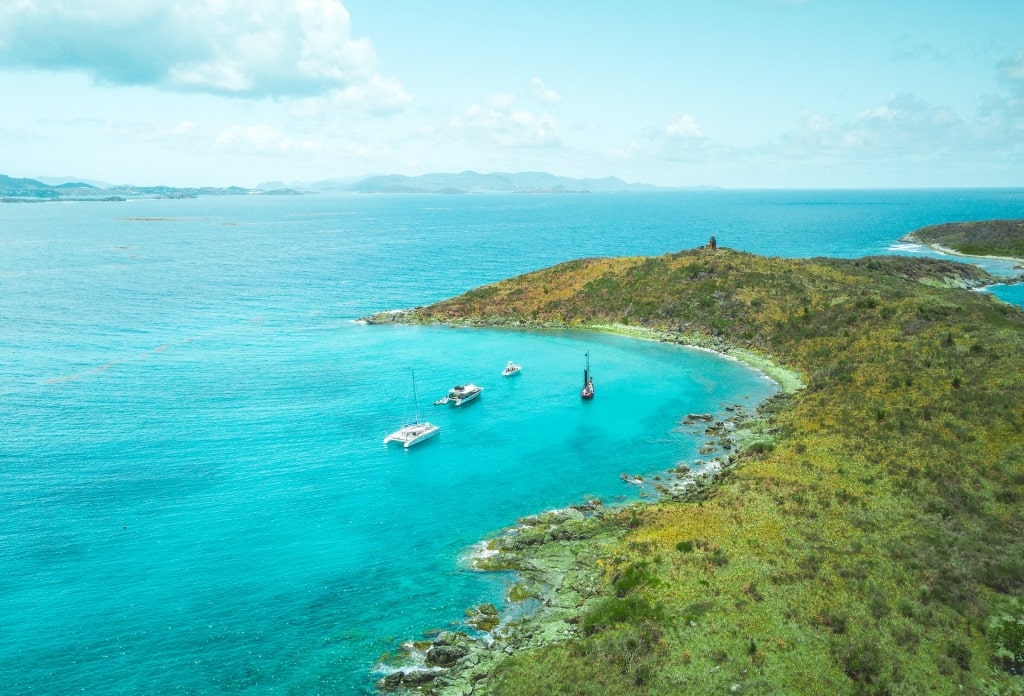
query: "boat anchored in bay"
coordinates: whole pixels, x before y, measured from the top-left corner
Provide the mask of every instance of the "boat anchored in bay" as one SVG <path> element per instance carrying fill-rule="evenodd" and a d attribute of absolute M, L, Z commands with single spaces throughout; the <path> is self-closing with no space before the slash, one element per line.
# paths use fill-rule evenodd
<path fill-rule="evenodd" d="M 403 426 L 385 437 L 383 441 L 385 445 L 391 442 L 397 442 L 402 443 L 404 448 L 408 448 L 436 435 L 441 430 L 439 426 L 419 420 L 418 401 L 415 383 L 415 374 L 413 370 L 413 392 L 416 418 L 414 422 Z"/>
<path fill-rule="evenodd" d="M 513 376 L 519 374 L 521 370 L 521 366 L 510 360 L 505 367 L 502 372 L 502 376 L 506 377 Z"/>
<path fill-rule="evenodd" d="M 594 386 L 592 376 L 590 372 L 589 351 L 586 351 L 586 366 L 584 372 L 583 386 L 580 393 L 581 398 L 585 400 L 589 400 L 593 398 L 594 394 Z"/>
<path fill-rule="evenodd" d="M 469 384 L 465 385 L 458 385 L 452 388 L 446 396 L 434 402 L 435 405 L 441 405 L 451 403 L 455 406 L 460 406 L 477 398 L 481 393 L 483 388 L 474 384 Z"/>

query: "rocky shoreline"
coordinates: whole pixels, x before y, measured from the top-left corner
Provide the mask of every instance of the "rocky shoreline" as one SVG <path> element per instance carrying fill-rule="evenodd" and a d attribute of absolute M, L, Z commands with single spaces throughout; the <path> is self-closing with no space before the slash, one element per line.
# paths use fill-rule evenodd
<path fill-rule="evenodd" d="M 641 502 L 613 509 L 594 504 L 531 517 L 477 547 L 478 567 L 514 572 L 518 580 L 499 607 L 473 607 L 459 630 L 432 636 L 380 669 L 382 687 L 429 694 L 566 693 L 604 686 L 608 692 L 787 693 L 930 690 L 1008 685 L 1020 662 L 1019 623 L 1020 535 L 990 533 L 1020 526 L 1019 501 L 1004 492 L 1021 477 L 1013 454 L 1020 448 L 1019 363 L 1021 310 L 968 290 L 1002 281 L 981 268 L 942 259 L 882 256 L 848 260 L 767 258 L 723 249 L 688 251 L 646 259 L 582 259 L 503 281 L 427 307 L 379 315 L 372 322 L 538 330 L 607 331 L 706 348 L 759 367 L 758 360 L 800 367 L 788 390 L 807 380 L 806 393 L 777 395 L 759 404 L 751 419 L 730 410 L 681 418 L 679 426 L 705 436 L 704 460 L 648 477 L 622 473 L 626 486 L 640 486 Z M 981 486 L 961 479 L 968 466 Z"/>
<path fill-rule="evenodd" d="M 382 656 L 376 671 L 382 675 L 375 684 L 382 692 L 427 694 L 433 696 L 462 695 L 485 692 L 488 679 L 502 662 L 513 655 L 581 636 L 586 614 L 601 599 L 614 592 L 611 579 L 605 577 L 603 559 L 643 517 L 643 511 L 653 500 L 695 504 L 713 494 L 713 486 L 738 465 L 740 449 L 771 447 L 771 429 L 765 413 L 787 397 L 782 393 L 763 402 L 755 412 L 727 403 L 720 414 L 689 414 L 681 419 L 677 427 L 705 437 L 701 453 L 713 458 L 679 463 L 676 467 L 648 479 L 623 472 L 624 482 L 641 486 L 648 501 L 608 507 L 599 499 L 519 519 L 516 523 L 472 548 L 468 565 L 477 572 L 514 572 L 516 579 L 509 589 L 502 611 L 488 603 L 467 609 L 464 631 L 442 631 L 403 643 L 398 654 Z"/>
<path fill-rule="evenodd" d="M 753 351 L 744 350 L 713 337 L 616 324 L 569 325 L 559 322 L 510 321 L 501 317 L 442 322 L 458 327 L 598 331 L 711 351 L 756 368 L 779 385 L 781 393 L 751 412 L 736 404 L 724 404 L 722 414 L 687 414 L 676 427 L 706 438 L 699 452 L 706 458 L 680 464 L 649 479 L 625 472 L 620 475 L 625 483 L 641 487 L 640 497 L 648 501 L 613 507 L 596 500 L 524 518 L 476 547 L 469 564 L 475 571 L 513 571 L 518 579 L 508 592 L 505 615 L 488 603 L 466 610 L 467 631 L 444 631 L 402 644 L 399 654 L 383 656 L 376 670 L 384 675 L 375 683 L 381 692 L 414 692 L 436 696 L 476 694 L 500 663 L 512 655 L 580 636 L 581 620 L 593 604 L 612 591 L 609 579 L 604 578 L 601 560 L 605 551 L 622 538 L 638 522 L 644 507 L 654 501 L 698 502 L 709 496 L 716 481 L 728 475 L 738 464 L 738 452 L 744 448 L 763 449 L 772 447 L 770 424 L 764 414 L 769 405 L 804 387 L 802 376 Z M 441 322 L 424 321 L 414 309 L 380 312 L 364 319 L 367 324 L 420 324 Z"/>
<path fill-rule="evenodd" d="M 442 322 L 449 327 L 553 330 L 590 330 L 708 350 L 753 367 L 778 384 L 781 391 L 752 412 L 737 404 L 723 404 L 721 414 L 691 413 L 680 420 L 677 428 L 704 437 L 699 460 L 678 463 L 674 468 L 648 478 L 623 471 L 621 478 L 626 484 L 639 486 L 641 501 L 622 506 L 607 506 L 596 500 L 521 519 L 475 548 L 469 565 L 476 571 L 513 571 L 518 579 L 508 592 L 504 614 L 488 603 L 466 610 L 466 631 L 440 631 L 421 640 L 404 642 L 398 654 L 383 656 L 376 670 L 384 675 L 375 683 L 381 692 L 412 692 L 437 696 L 448 696 L 480 693 L 497 666 L 512 655 L 580 636 L 582 619 L 593 605 L 612 591 L 610 579 L 604 577 L 602 562 L 606 550 L 637 525 L 644 507 L 657 500 L 692 504 L 708 498 L 716 482 L 730 473 L 738 464 L 738 453 L 746 447 L 760 451 L 773 446 L 769 420 L 765 414 L 788 395 L 805 387 L 802 376 L 753 351 L 741 349 L 715 337 L 616 324 L 569 325 L 559 322 L 513 321 L 500 317 Z M 362 320 L 369 324 L 428 324 L 415 309 L 380 312 Z"/>
<path fill-rule="evenodd" d="M 947 246 L 921 238 L 915 231 L 902 236 L 896 241 L 923 245 L 937 253 L 956 258 L 969 259 L 992 259 L 1012 263 L 1014 270 L 1024 270 L 1024 258 L 992 254 L 967 254 Z M 1024 283 L 1024 274 L 1007 277 L 1005 284 L 1015 284 Z M 974 284 L 964 284 L 965 289 L 971 289 L 987 286 Z"/>

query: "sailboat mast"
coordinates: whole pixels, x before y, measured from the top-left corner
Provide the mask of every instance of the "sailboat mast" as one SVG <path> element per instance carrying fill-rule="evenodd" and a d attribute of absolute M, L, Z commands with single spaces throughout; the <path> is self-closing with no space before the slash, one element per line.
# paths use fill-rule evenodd
<path fill-rule="evenodd" d="M 414 369 L 411 369 L 412 375 L 413 390 L 414 394 L 415 418 L 415 422 L 418 424 L 420 420 L 418 408 L 418 399 L 416 389 L 415 377 L 415 373 Z"/>

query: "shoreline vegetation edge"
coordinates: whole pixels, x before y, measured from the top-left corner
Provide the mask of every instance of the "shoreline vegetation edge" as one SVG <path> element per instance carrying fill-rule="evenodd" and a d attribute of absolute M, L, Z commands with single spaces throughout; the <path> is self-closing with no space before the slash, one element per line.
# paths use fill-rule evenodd
<path fill-rule="evenodd" d="M 381 690 L 416 690 L 425 694 L 488 693 L 486 682 L 497 665 L 518 653 L 544 647 L 567 639 L 590 635 L 586 616 L 609 588 L 604 554 L 643 522 L 645 508 L 666 500 L 701 504 L 709 497 L 715 484 L 734 470 L 742 458 L 735 453 L 763 452 L 758 446 L 780 426 L 774 419 L 791 396 L 808 387 L 807 371 L 791 368 L 764 352 L 739 346 L 724 337 L 614 322 L 530 320 L 498 315 L 436 317 L 422 314 L 422 310 L 445 305 L 448 300 L 429 307 L 382 312 L 366 318 L 367 323 L 441 324 L 456 327 L 601 331 L 643 340 L 658 340 L 710 351 L 753 367 L 779 385 L 781 393 L 760 403 L 753 414 L 738 413 L 732 421 L 742 423 L 743 441 L 729 443 L 724 456 L 692 471 L 674 471 L 677 477 L 671 485 L 655 484 L 659 498 L 610 508 L 595 500 L 527 517 L 478 544 L 469 564 L 473 569 L 515 571 L 518 579 L 511 589 L 506 602 L 532 608 L 508 618 L 490 604 L 467 609 L 466 622 L 479 633 L 472 636 L 460 631 L 439 631 L 428 640 L 405 642 L 400 656 L 384 656 L 379 667 L 382 676 L 377 685 Z M 978 288 L 1015 279 L 995 279 L 982 271 L 975 279 L 964 275 L 916 278 L 922 285 L 945 288 Z M 705 434 L 720 433 L 724 422 L 718 419 Z M 689 414 L 688 419 L 714 420 L 709 414 Z M 942 253 L 966 256 L 934 244 L 928 244 Z M 621 571 L 611 578 L 614 589 L 622 579 Z M 697 542 L 680 542 L 679 548 L 701 544 Z"/>
<path fill-rule="evenodd" d="M 704 452 L 714 452 L 718 458 L 696 460 L 692 469 L 684 462 L 653 477 L 651 493 L 636 501 L 613 506 L 594 499 L 525 517 L 474 544 L 460 562 L 467 569 L 482 572 L 514 572 L 517 578 L 506 599 L 507 605 L 521 605 L 510 613 L 486 603 L 465 609 L 465 620 L 477 635 L 455 630 L 428 631 L 422 640 L 405 640 L 396 654 L 383 654 L 375 671 L 381 675 L 376 684 L 379 691 L 409 691 L 440 696 L 474 693 L 473 685 L 482 681 L 500 663 L 513 655 L 575 637 L 581 616 L 600 596 L 601 556 L 610 544 L 621 539 L 640 519 L 638 510 L 657 501 L 700 502 L 714 484 L 738 465 L 734 452 L 770 438 L 770 417 L 761 411 L 770 402 L 775 409 L 781 399 L 806 387 L 801 373 L 783 366 L 767 356 L 710 337 L 620 324 L 544 325 L 500 320 L 419 321 L 416 308 L 384 311 L 361 319 L 369 324 L 397 324 L 442 325 L 454 328 L 593 331 L 649 341 L 668 342 L 687 348 L 706 351 L 751 367 L 778 385 L 780 392 L 756 405 L 751 413 L 738 404 L 727 406 L 724 414 L 688 414 L 679 425 L 706 424 Z M 628 484 L 645 485 L 644 478 L 624 473 L 620 476 Z"/>

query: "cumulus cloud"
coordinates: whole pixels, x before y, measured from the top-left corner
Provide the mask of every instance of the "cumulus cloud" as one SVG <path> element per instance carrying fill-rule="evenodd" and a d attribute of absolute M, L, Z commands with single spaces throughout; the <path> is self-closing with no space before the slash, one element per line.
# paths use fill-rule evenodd
<path fill-rule="evenodd" d="M 694 118 L 687 114 L 676 114 L 665 128 L 666 135 L 670 137 L 691 138 L 696 138 L 702 136 L 701 130 Z"/>
<path fill-rule="evenodd" d="M 561 101 L 561 95 L 556 91 L 545 84 L 538 76 L 532 79 L 530 84 L 533 98 L 543 103 L 549 104 L 553 104 Z"/>
<path fill-rule="evenodd" d="M 454 121 L 452 125 L 454 129 L 461 131 L 470 131 L 502 147 L 521 148 L 554 147 L 562 144 L 557 121 L 553 116 L 546 114 L 536 114 L 530 111 L 516 108 L 518 100 L 515 94 L 508 93 L 496 93 L 480 103 L 474 104 L 468 107 L 463 117 Z"/>
<path fill-rule="evenodd" d="M 1024 154 L 1024 100 L 1003 95 L 993 95 L 985 98 L 976 113 L 962 115 L 947 106 L 934 104 L 909 94 L 900 94 L 873 108 L 863 110 L 846 119 L 831 118 L 810 112 L 804 114 L 800 125 L 774 142 L 755 149 L 750 154 L 792 163 L 818 161 L 872 163 L 887 167 L 897 167 L 912 163 L 931 163 L 935 172 L 951 170 L 969 163 L 990 168 L 1019 160 Z"/>
<path fill-rule="evenodd" d="M 632 144 L 630 150 L 634 155 L 646 151 L 647 156 L 654 156 L 667 161 L 680 162 L 704 162 L 713 156 L 715 147 L 703 133 L 697 121 L 689 114 L 677 113 L 663 126 L 650 126 L 643 130 L 647 145 Z M 716 151 L 720 154 L 722 150 L 719 146 Z"/>
<path fill-rule="evenodd" d="M 372 89 L 375 80 L 380 81 L 374 47 L 368 39 L 352 37 L 349 14 L 340 0 L 133 0 L 92 0 L 78 4 L 50 0 L 19 0 L 0 5 L 0 66 L 86 73 L 98 82 L 117 85 L 151 85 L 174 91 L 202 92 L 242 97 L 313 96 L 336 90 Z M 390 90 L 399 96 L 405 92 L 394 82 Z"/>
<path fill-rule="evenodd" d="M 839 121 L 814 112 L 804 112 L 800 127 L 782 136 L 776 148 L 788 157 L 804 157 L 817 155 L 868 154 L 875 156 L 889 156 L 903 154 L 934 155 L 968 145 L 976 147 L 980 144 L 971 124 L 948 107 L 929 103 L 910 94 L 903 93 L 889 98 L 885 103 L 858 113 L 848 120 Z"/>
<path fill-rule="evenodd" d="M 176 136 L 189 137 L 195 133 L 196 129 L 195 123 L 186 120 L 179 123 L 171 129 L 171 133 Z"/>
<path fill-rule="evenodd" d="M 793 158 L 832 157 L 854 157 L 878 160 L 904 158 L 948 162 L 983 158 L 988 161 L 1020 157 L 1024 152 L 1024 51 L 996 63 L 996 70 L 1007 91 L 982 97 L 976 112 L 959 114 L 949 106 L 933 104 L 908 93 L 895 95 L 876 107 L 865 109 L 842 121 L 814 113 L 804 113 L 801 126 L 782 136 L 776 144 L 762 148 L 762 152 L 771 152 Z"/>
<path fill-rule="evenodd" d="M 991 96 L 985 99 L 980 109 L 977 127 L 981 138 L 993 148 L 1014 152 L 1019 156 L 1024 154 L 1024 98 L 999 96 Z"/>
<path fill-rule="evenodd" d="M 890 98 L 884 105 L 858 113 L 853 122 L 853 132 L 859 134 L 861 142 L 855 144 L 879 148 L 893 148 L 916 147 L 920 145 L 933 145 L 939 142 L 950 143 L 961 141 L 966 135 L 966 122 L 949 107 L 931 104 L 910 94 L 900 94 Z"/>
<path fill-rule="evenodd" d="M 396 79 L 373 76 L 369 80 L 332 91 L 325 95 L 298 100 L 291 110 L 292 115 L 303 117 L 319 117 L 335 111 L 355 109 L 376 114 L 386 114 L 400 111 L 412 102 L 412 98 Z"/>
<path fill-rule="evenodd" d="M 220 150 L 248 155 L 257 154 L 269 154 L 273 155 L 286 154 L 316 153 L 325 149 L 325 145 L 322 141 L 313 139 L 303 139 L 285 135 L 266 125 L 255 125 L 253 126 L 233 126 L 220 132 L 215 139 L 215 146 Z"/>

